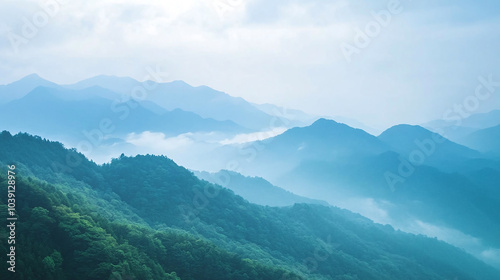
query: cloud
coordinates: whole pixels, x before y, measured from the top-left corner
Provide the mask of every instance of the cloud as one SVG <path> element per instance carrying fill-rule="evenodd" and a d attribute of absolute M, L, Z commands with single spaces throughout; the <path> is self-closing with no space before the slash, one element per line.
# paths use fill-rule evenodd
<path fill-rule="evenodd" d="M 239 134 L 229 139 L 227 138 L 219 142 L 221 145 L 240 144 L 256 141 L 261 141 L 278 135 L 281 134 L 287 130 L 287 128 L 285 127 L 278 127 L 268 131 L 257 132 L 245 134 Z"/>
<path fill-rule="evenodd" d="M 350 199 L 345 199 L 336 203 L 337 206 L 348 209 L 352 211 L 360 214 L 372 220 L 377 223 L 386 224 L 391 224 L 392 220 L 389 216 L 387 210 L 377 201 L 372 198 L 348 198 Z"/>
<path fill-rule="evenodd" d="M 480 253 L 479 258 L 483 260 L 485 262 L 497 268 L 498 269 L 500 269 L 500 249 L 499 249 L 490 248 L 485 250 Z"/>
<path fill-rule="evenodd" d="M 463 249 L 488 264 L 500 269 L 500 249 L 484 246 L 480 239 L 462 232 L 456 229 L 443 226 L 440 226 L 428 223 L 415 219 L 403 226 L 399 225 L 397 228 L 410 233 L 421 234 L 431 237 L 435 237 L 455 246 Z"/>
<path fill-rule="evenodd" d="M 214 171 L 219 169 L 212 169 L 216 164 L 216 159 L 208 156 L 213 150 L 219 146 L 218 142 L 227 136 L 216 133 L 186 133 L 171 137 L 167 137 L 164 133 L 145 131 L 141 133 L 130 133 L 124 140 L 127 145 L 122 145 L 123 149 L 126 155 L 148 154 L 164 155 L 175 161 L 177 164 L 198 170 L 205 170 Z M 104 161 L 109 161 L 110 153 L 103 149 L 102 154 L 109 158 Z M 114 158 L 120 154 L 115 154 Z"/>
<path fill-rule="evenodd" d="M 168 138 L 162 133 L 145 131 L 139 134 L 133 133 L 129 134 L 126 138 L 126 142 L 130 143 L 140 148 L 146 148 L 152 152 L 150 153 L 155 153 L 164 154 L 172 151 L 176 151 L 187 148 L 194 143 L 190 136 L 192 136 L 192 133 L 187 133 L 183 134 L 173 137 Z"/>

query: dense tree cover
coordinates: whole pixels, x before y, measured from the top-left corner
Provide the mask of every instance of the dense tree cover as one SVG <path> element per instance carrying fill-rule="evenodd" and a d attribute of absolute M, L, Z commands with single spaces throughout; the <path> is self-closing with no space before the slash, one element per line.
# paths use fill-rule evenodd
<path fill-rule="evenodd" d="M 2 279 L 165 279 L 278 279 L 287 271 L 262 265 L 249 260 L 245 260 L 216 246 L 210 242 L 203 240 L 185 232 L 171 230 L 165 231 L 158 231 L 142 226 L 113 222 L 93 213 L 94 209 L 78 206 L 81 197 L 69 197 L 53 185 L 29 178 L 25 179 L 18 178 L 16 195 L 18 207 L 17 212 L 20 221 L 16 230 L 19 234 L 16 243 L 17 264 L 15 277 L 4 269 L 0 272 Z M 2 193 L 6 192 L 7 181 L 5 175 L 0 175 L 0 182 Z M 5 218 L 7 209 L 6 204 L 0 203 L 0 211 Z M 2 252 L 7 252 L 7 243 L 3 241 L 0 245 Z M 3 226 L 0 235 L 5 238 L 7 232 Z M 164 271 L 175 271 L 170 274 Z"/>
<path fill-rule="evenodd" d="M 20 279 L 278 279 L 286 280 L 305 279 L 472 279 L 500 279 L 499 273 L 458 249 L 437 240 L 396 231 L 390 227 L 375 224 L 359 215 L 333 207 L 303 204 L 282 208 L 258 206 L 250 203 L 228 190 L 198 179 L 192 173 L 165 157 L 153 156 L 121 157 L 100 167 L 72 150 L 67 150 L 60 144 L 24 134 L 12 135 L 4 131 L 0 136 L 0 193 L 6 193 L 5 165 L 15 163 L 19 168 L 17 199 L 19 217 L 23 219 L 19 224 L 19 261 L 16 276 Z M 6 210 L 5 196 L 1 196 L 0 209 L 3 214 Z M 0 251 L 7 252 L 6 242 L 0 242 Z M 2 226 L 0 235 L 5 237 L 6 229 Z M 80 159 L 74 163 L 67 158 Z M 0 272 L 3 277 L 5 269 Z"/>

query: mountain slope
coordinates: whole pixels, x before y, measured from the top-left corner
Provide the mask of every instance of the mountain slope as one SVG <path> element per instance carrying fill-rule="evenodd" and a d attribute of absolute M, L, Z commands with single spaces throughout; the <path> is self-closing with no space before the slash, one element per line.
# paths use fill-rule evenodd
<path fill-rule="evenodd" d="M 474 132 L 464 137 L 460 141 L 461 143 L 485 153 L 492 153 L 498 157 L 500 154 L 500 125 L 498 125 L 493 127 L 482 129 Z"/>
<path fill-rule="evenodd" d="M 474 250 L 477 256 L 487 252 L 490 246 L 499 248 L 500 240 L 491 228 L 500 229 L 500 220 L 498 214 L 498 201 L 495 190 L 496 179 L 500 173 L 500 162 L 484 158 L 476 151 L 444 139 L 423 128 L 402 125 L 389 130 L 378 138 L 335 122 L 326 120 L 320 120 L 308 127 L 291 129 L 280 135 L 263 141 L 251 143 L 226 154 L 227 158 L 238 160 L 235 168 L 245 175 L 259 176 L 296 194 L 307 197 L 324 200 L 333 205 L 338 205 L 382 222 L 389 223 L 402 228 L 410 228 L 412 223 L 422 222 L 441 227 L 445 227 L 477 239 L 481 244 L 474 248 L 468 247 L 468 251 Z M 423 156 L 424 162 L 410 162 L 410 156 L 415 151 Z M 465 240 L 458 240 L 456 246 L 466 246 Z M 416 139 L 423 143 L 421 147 L 414 143 Z M 480 178 L 477 174 L 488 174 L 488 177 Z M 443 235 L 434 235 L 448 239 L 451 235 Z M 430 150 L 429 141 L 433 141 L 434 148 Z M 418 227 L 415 232 L 426 229 Z"/>
<path fill-rule="evenodd" d="M 220 185 L 234 191 L 237 195 L 241 196 L 250 202 L 261 205 L 274 206 L 290 206 L 296 203 L 308 203 L 313 204 L 328 205 L 326 202 L 299 196 L 273 185 L 264 179 L 259 177 L 247 177 L 235 172 L 226 170 L 222 170 L 216 173 L 200 172 L 193 172 L 197 177 L 212 183 Z"/>
<path fill-rule="evenodd" d="M 439 167 L 443 169 L 450 170 L 452 166 L 466 160 L 481 157 L 480 153 L 467 147 L 460 145 L 449 140 L 420 126 L 404 125 L 398 125 L 388 129 L 381 134 L 378 138 L 386 143 L 395 151 L 408 158 L 418 164 L 425 164 Z"/>
<path fill-rule="evenodd" d="M 42 177 L 56 185 L 38 184 L 39 190 L 19 179 L 24 191 L 23 211 L 33 211 L 37 207 L 45 208 L 36 211 L 57 221 L 47 228 L 49 234 L 60 239 L 42 239 L 52 242 L 42 242 L 45 253 L 30 263 L 30 267 L 43 266 L 42 258 L 58 250 L 67 264 L 80 264 L 79 276 L 89 279 L 107 278 L 115 273 L 127 275 L 126 256 L 136 256 L 136 263 L 130 264 L 134 276 L 141 272 L 136 269 L 148 269 L 158 279 L 162 273 L 175 271 L 181 279 L 212 279 L 238 273 L 236 279 L 400 279 L 443 279 L 450 278 L 488 280 L 498 279 L 499 273 L 456 248 L 436 240 L 395 231 L 390 227 L 374 224 L 365 218 L 341 209 L 316 205 L 299 204 L 284 208 L 263 207 L 251 204 L 219 186 L 198 180 L 193 174 L 167 158 L 154 156 L 121 157 L 106 165 L 98 166 L 71 150 L 65 150 L 61 145 L 23 134 L 13 136 L 5 132 L 0 135 L 0 162 L 18 165 L 20 174 Z M 143 230 L 115 221 L 112 214 L 104 218 L 101 204 L 75 203 L 86 199 L 78 194 L 95 193 L 110 204 L 127 203 L 151 228 Z M 169 234 L 173 229 L 189 231 L 188 235 Z M 51 194 L 60 198 L 36 199 Z M 290 269 L 303 276 L 288 276 Z M 26 245 L 37 236 L 27 235 Z M 238 258 L 229 256 L 222 251 L 232 251 Z M 68 164 L 68 153 L 77 161 Z M 57 188 L 64 188 L 66 201 Z M 73 266 L 68 266 L 63 272 L 71 273 Z M 61 241 L 61 247 L 55 247 L 54 240 Z M 41 251 L 34 247 L 33 255 L 37 256 Z M 50 167 L 54 165 L 67 168 L 56 170 Z M 193 235 L 203 239 L 196 241 Z M 232 258 L 234 262 L 225 261 Z"/>
<path fill-rule="evenodd" d="M 212 243 L 195 236 L 179 230 L 167 230 L 157 231 L 145 226 L 140 226 L 125 222 L 112 222 L 101 215 L 104 209 L 89 205 L 90 199 L 67 188 L 64 193 L 58 186 L 45 183 L 32 178 L 26 179 L 18 176 L 17 183 L 18 204 L 26 206 L 18 209 L 17 214 L 25 221 L 16 226 L 16 230 L 23 233 L 17 240 L 16 251 L 18 258 L 15 278 L 4 268 L 0 273 L 1 279 L 81 279 L 90 280 L 113 279 L 156 279 L 161 280 L 202 279 L 277 279 L 285 275 L 303 279 L 285 270 L 242 259 L 233 254 L 219 248 Z M 7 191 L 7 178 L 2 174 L 0 178 L 1 189 Z M 7 213 L 7 205 L 1 200 L 0 205 L 0 213 Z M 9 252 L 3 242 L 0 246 L 1 252 Z M 2 227 L 0 233 L 3 237 L 7 232 Z"/>

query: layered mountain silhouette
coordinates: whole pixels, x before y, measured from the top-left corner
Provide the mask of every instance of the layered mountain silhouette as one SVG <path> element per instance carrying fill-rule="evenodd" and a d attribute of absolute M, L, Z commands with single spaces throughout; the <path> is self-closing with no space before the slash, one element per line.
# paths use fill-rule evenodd
<path fill-rule="evenodd" d="M 492 153 L 499 157 L 500 153 L 500 125 L 491 127 L 487 128 L 478 130 L 469 134 L 461 139 L 460 138 L 460 142 L 468 146 L 476 149 L 487 154 Z"/>
<path fill-rule="evenodd" d="M 16 99 L 18 99 L 24 96 L 36 88 L 40 86 L 49 87 L 58 87 L 58 85 L 52 82 L 43 79 L 36 74 L 31 74 L 15 82 L 11 83 L 7 85 L 0 85 L 0 104 L 4 104 Z"/>
<path fill-rule="evenodd" d="M 311 117 L 297 110 L 293 110 L 287 111 L 282 108 L 275 108 L 268 110 L 269 114 L 241 98 L 234 97 L 206 86 L 194 87 L 182 81 L 176 81 L 164 83 L 149 81 L 142 83 L 130 78 L 122 78 L 111 76 L 97 76 L 80 82 L 67 87 L 80 89 L 92 86 L 98 86 L 126 95 L 134 95 L 134 90 L 138 87 L 144 91 L 144 96 L 145 100 L 149 100 L 169 110 L 173 110 L 177 108 L 187 111 L 193 112 L 205 118 L 210 118 L 221 121 L 230 120 L 244 127 L 255 130 L 262 130 L 269 129 L 277 116 L 284 119 L 277 122 L 282 126 L 290 126 L 302 123 L 303 119 L 310 119 Z M 293 116 L 287 120 L 285 114 Z M 263 106 L 263 108 L 269 109 L 269 107 Z"/>
<path fill-rule="evenodd" d="M 257 105 L 205 86 L 193 87 L 181 81 L 161 83 L 109 76 L 98 76 L 70 85 L 56 85 L 33 74 L 19 81 L 0 87 L 0 116 L 3 120 L 0 130 L 21 131 L 63 141 L 67 147 L 78 147 L 82 140 L 105 147 L 96 154 L 111 147 L 125 154 L 133 154 L 135 145 L 125 139 L 151 133 L 160 134 L 157 146 L 173 143 L 160 140 L 185 135 L 194 135 L 176 156 L 183 161 L 191 151 L 190 163 L 196 163 L 196 169 L 210 171 L 197 173 L 201 180 L 166 157 L 146 156 L 122 157 L 98 166 L 73 150 L 65 150 L 59 143 L 52 143 L 24 134 L 14 136 L 3 132 L 0 159 L 4 163 L 14 160 L 31 176 L 56 184 L 62 179 L 66 187 L 58 190 L 66 194 L 78 186 L 77 194 L 86 197 L 92 189 L 94 194 L 87 213 L 99 212 L 107 202 L 112 214 L 105 217 L 124 217 L 127 224 L 135 220 L 148 227 L 148 235 L 163 228 L 185 230 L 193 240 L 201 236 L 228 254 L 239 254 L 241 265 L 248 275 L 252 263 L 242 260 L 247 257 L 258 262 L 283 267 L 287 273 L 295 273 L 306 279 L 362 279 L 353 272 L 359 267 L 366 279 L 412 279 L 404 272 L 387 275 L 393 268 L 381 260 L 368 266 L 383 267 L 383 272 L 369 270 L 364 255 L 374 256 L 382 252 L 390 262 L 396 262 L 393 257 L 402 258 L 405 264 L 418 267 L 415 279 L 441 279 L 455 276 L 444 274 L 426 261 L 436 259 L 414 247 L 402 254 L 407 248 L 400 244 L 418 240 L 431 247 L 440 246 L 425 239 L 413 239 L 372 223 L 361 217 L 327 205 L 335 205 L 363 214 L 380 223 L 388 223 L 402 230 L 435 236 L 463 249 L 490 264 L 500 267 L 500 203 L 499 110 L 462 119 L 434 121 L 421 126 L 402 124 L 389 128 L 378 136 L 340 122 L 303 113 L 270 104 Z M 311 242 L 331 232 L 345 232 L 336 236 L 348 244 L 340 257 L 321 265 L 317 273 L 308 272 L 298 256 L 307 255 L 305 248 L 315 247 Z M 457 263 L 441 254 L 439 258 L 460 279 L 497 279 L 497 276 L 475 278 L 477 268 L 456 272 Z M 231 179 L 222 189 L 214 178 L 228 174 Z M 187 266 L 179 269 L 189 279 L 202 279 L 201 274 L 191 275 Z M 280 126 L 290 128 L 279 135 L 267 131 Z M 365 225 L 374 230 L 374 236 L 362 232 Z M 46 187 L 38 182 L 27 185 L 37 189 Z M 407 261 L 408 252 L 422 257 Z M 383 242 L 390 244 L 381 249 L 371 246 Z M 152 142 L 147 142 L 141 150 L 150 153 L 147 148 Z M 361 247 L 345 240 L 359 240 Z M 145 93 L 139 101 L 134 95 L 138 93 Z M 459 254 L 440 247 L 444 253 Z M 472 263 L 465 256 L 462 263 Z M 397 244 L 386 240 L 403 240 Z M 223 265 L 214 264 L 219 272 Z M 68 165 L 68 152 L 73 160 Z M 296 244 L 289 249 L 284 244 Z"/>
<path fill-rule="evenodd" d="M 491 228 L 499 230 L 500 220 L 496 213 L 499 205 L 494 186 L 500 173 L 499 161 L 486 158 L 480 152 L 453 142 L 420 126 L 400 125 L 390 128 L 378 137 L 373 136 L 365 132 L 331 120 L 321 119 L 310 126 L 291 129 L 280 135 L 266 140 L 247 144 L 237 149 L 231 158 L 237 158 L 237 154 L 246 151 L 253 157 L 244 157 L 251 161 L 241 160 L 239 168 L 243 173 L 267 178 L 273 183 L 302 196 L 325 200 L 334 205 L 342 205 L 354 210 L 361 209 L 361 205 L 348 205 L 347 201 L 354 198 L 365 201 L 373 199 L 377 209 L 365 210 L 367 215 L 383 210 L 386 214 L 385 218 L 403 227 L 408 223 L 417 220 L 458 230 L 463 233 L 480 239 L 484 246 L 500 246 L 500 240 Z M 481 179 L 478 174 L 489 174 Z M 253 149 L 253 154 L 247 151 Z"/>
<path fill-rule="evenodd" d="M 318 120 L 309 126 L 292 128 L 277 136 L 264 140 L 236 146 L 228 146 L 215 151 L 219 155 L 224 155 L 229 158 L 241 158 L 241 167 L 248 174 L 262 176 L 271 180 L 271 182 L 282 174 L 289 172 L 306 160 L 313 160 L 338 162 L 345 159 L 368 155 L 374 155 L 389 150 L 388 145 L 360 129 L 355 129 L 344 124 L 322 118 Z"/>
<path fill-rule="evenodd" d="M 168 136 L 176 135 L 189 132 L 209 132 L 218 131 L 234 133 L 248 132 L 248 129 L 243 128 L 230 121 L 219 121 L 203 118 L 193 113 L 176 109 L 172 111 L 165 111 L 161 113 L 158 107 L 156 111 L 148 109 L 153 105 L 145 105 L 131 100 L 123 102 L 120 95 L 105 89 L 96 86 L 80 90 L 68 90 L 60 87 L 54 88 L 38 87 L 33 90 L 23 97 L 4 105 L 0 105 L 0 117 L 7 118 L 23 111 L 23 117 L 13 118 L 4 127 L 13 131 L 30 131 L 44 136 L 63 137 L 63 139 L 85 139 L 98 141 L 99 135 L 122 136 L 131 133 L 139 133 L 145 131 L 161 132 Z"/>
<path fill-rule="evenodd" d="M 468 135 L 476 131 L 500 125 L 500 110 L 494 110 L 489 112 L 469 115 L 465 117 L 458 114 L 453 114 L 446 120 L 436 120 L 423 124 L 423 126 L 443 135 L 447 138 L 462 144 L 461 140 Z"/>

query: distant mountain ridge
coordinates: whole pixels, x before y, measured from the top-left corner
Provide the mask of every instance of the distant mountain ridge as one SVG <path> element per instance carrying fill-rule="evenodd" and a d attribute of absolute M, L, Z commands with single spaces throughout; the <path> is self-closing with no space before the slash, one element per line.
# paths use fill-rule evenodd
<path fill-rule="evenodd" d="M 498 150 L 499 126 L 479 128 L 495 122 L 496 112 L 466 119 L 462 121 L 471 127 L 458 127 L 463 132 L 470 130 L 456 141 L 439 135 L 424 127 L 401 124 L 388 129 L 377 137 L 364 131 L 336 121 L 322 118 L 315 121 L 298 111 L 290 111 L 299 118 L 272 116 L 271 112 L 285 109 L 270 104 L 259 106 L 206 87 L 193 87 L 181 81 L 157 84 L 148 92 L 146 101 L 130 100 L 131 89 L 144 85 L 134 79 L 100 76 L 72 85 L 59 86 L 35 76 L 28 76 L 23 82 L 3 87 L 20 88 L 16 99 L 0 105 L 0 118 L 9 120 L 0 129 L 24 131 L 59 140 L 58 136 L 78 135 L 77 144 L 82 140 L 104 145 L 104 149 L 113 148 L 119 150 L 131 146 L 130 150 L 119 152 L 130 155 L 141 153 L 133 149 L 139 146 L 159 148 L 160 152 L 141 152 L 167 155 L 174 159 L 174 150 L 183 156 L 192 151 L 194 161 L 207 170 L 233 169 L 243 176 L 237 175 L 239 191 L 247 191 L 251 185 L 269 193 L 269 199 L 248 192 L 239 194 L 254 202 L 270 205 L 312 201 L 290 196 L 286 191 L 305 197 L 321 200 L 350 209 L 385 223 L 402 222 L 403 226 L 428 225 L 424 230 L 434 227 L 448 229 L 478 241 L 473 249 L 465 248 L 480 259 L 492 251 L 500 250 L 500 240 L 496 232 L 500 231 L 498 180 L 500 176 L 500 161 Z M 205 114 L 214 114 L 219 118 L 244 119 L 252 126 L 266 129 L 270 119 L 293 127 L 278 135 L 249 129 L 234 121 L 205 118 L 194 112 L 179 109 L 175 103 Z M 261 140 L 239 142 L 230 140 L 248 136 Z M 313 124 L 296 125 L 298 120 L 306 119 Z M 471 243 L 463 242 L 452 244 L 465 247 Z M 45 84 L 26 92 L 22 92 L 37 84 Z M 491 257 L 500 265 L 500 255 Z M 10 118 L 22 112 L 22 118 Z M 202 142 L 201 148 L 191 143 Z M 9 92 L 0 91 L 0 98 Z M 264 117 L 253 119 L 254 114 Z M 205 135 L 218 136 L 209 139 Z M 25 82 L 29 85 L 20 87 Z"/>
<path fill-rule="evenodd" d="M 454 116 L 444 120 L 435 120 L 421 125 L 442 135 L 451 140 L 456 142 L 466 144 L 462 140 L 466 138 L 469 135 L 477 131 L 500 125 L 500 110 L 494 110 L 489 112 L 473 114 L 464 118 L 460 116 Z"/>
<path fill-rule="evenodd" d="M 231 120 L 244 127 L 255 130 L 270 129 L 270 123 L 273 119 L 274 115 L 266 113 L 250 103 L 239 97 L 234 97 L 206 86 L 202 86 L 194 87 L 182 81 L 163 82 L 147 81 L 144 84 L 148 84 L 144 89 L 146 99 L 154 102 L 168 110 L 172 110 L 178 108 L 187 111 L 193 112 L 203 117 L 222 121 L 227 120 Z M 72 85 L 67 85 L 67 87 L 74 88 L 82 88 L 90 86 L 99 86 L 126 95 L 133 95 L 135 87 L 141 87 L 143 83 L 130 78 L 107 76 L 97 76 L 77 83 Z M 297 118 L 288 120 L 289 124 L 281 123 L 282 127 L 286 125 L 291 126 L 301 121 L 300 118 L 306 116 L 305 114 L 296 110 Z"/>
<path fill-rule="evenodd" d="M 211 119 L 205 119 L 193 113 L 180 110 L 166 111 L 159 114 L 148 109 L 148 104 L 144 106 L 136 102 L 121 102 L 120 95 L 103 88 L 95 86 L 79 90 L 70 90 L 60 87 L 38 87 L 23 97 L 0 106 L 0 117 L 6 118 L 20 112 L 25 112 L 23 118 L 15 118 L 5 124 L 4 129 L 9 129 L 15 131 L 30 131 L 44 136 L 59 135 L 77 139 L 82 138 L 82 132 L 87 131 L 103 130 L 102 134 L 119 135 L 123 136 L 132 133 L 140 133 L 144 131 L 162 132 L 169 136 L 174 136 L 181 133 L 205 131 L 205 132 L 222 131 L 241 133 L 249 131 L 230 121 L 218 121 Z"/>
<path fill-rule="evenodd" d="M 500 125 L 491 127 L 487 128 L 478 130 L 469 134 L 461 139 L 460 138 L 460 142 L 470 147 L 472 147 L 487 154 L 492 153 L 496 156 L 500 156 Z"/>
<path fill-rule="evenodd" d="M 495 179 L 500 175 L 500 161 L 486 158 L 479 152 L 451 141 L 420 126 L 400 125 L 390 128 L 377 137 L 331 120 L 321 119 L 309 126 L 290 129 L 282 134 L 265 140 L 241 145 L 240 148 L 227 147 L 226 153 L 218 151 L 214 154 L 225 154 L 227 159 L 235 158 L 243 152 L 249 155 L 239 162 L 238 169 L 246 176 L 259 176 L 265 178 L 275 185 L 282 186 L 287 190 L 302 196 L 325 200 L 333 205 L 343 205 L 348 208 L 350 198 L 353 202 L 352 210 L 378 218 L 389 219 L 402 225 L 415 219 L 425 223 L 442 225 L 475 237 L 488 246 L 500 247 L 500 239 L 485 228 L 493 226 L 499 230 L 500 221 L 495 213 L 498 211 L 496 192 L 493 188 Z M 481 181 L 477 174 L 489 174 Z M 386 174 L 393 176 L 393 181 L 388 181 Z M 233 153 L 227 152 L 233 149 Z"/>
<path fill-rule="evenodd" d="M 270 104 L 262 105 L 253 104 L 239 97 L 234 97 L 206 86 L 193 87 L 182 81 L 163 82 L 149 81 L 140 82 L 132 78 L 103 75 L 93 77 L 68 85 L 58 85 L 43 79 L 36 74 L 32 74 L 20 80 L 7 85 L 0 85 L 0 103 L 6 103 L 24 96 L 34 89 L 39 86 L 63 88 L 73 90 L 81 90 L 94 87 L 98 87 L 115 93 L 121 96 L 133 97 L 139 101 L 146 101 L 154 103 L 168 111 L 179 109 L 197 114 L 204 118 L 209 118 L 221 121 L 232 121 L 249 130 L 271 130 L 276 126 L 291 127 L 299 125 L 310 124 L 315 117 L 299 111 L 276 106 Z"/>
<path fill-rule="evenodd" d="M 24 96 L 36 88 L 40 86 L 49 87 L 58 87 L 58 85 L 52 82 L 43 79 L 36 74 L 31 74 L 15 82 L 11 83 L 7 85 L 0 85 L 0 104 L 5 104 L 13 100 L 18 99 Z"/>
<path fill-rule="evenodd" d="M 274 206 L 290 206 L 299 203 L 306 203 L 324 205 L 329 205 L 326 202 L 299 196 L 273 185 L 264 179 L 259 177 L 247 177 L 235 172 L 226 170 L 222 170 L 216 173 L 201 172 L 197 171 L 193 173 L 199 178 L 215 184 L 217 184 L 230 189 L 250 202 L 261 205 Z"/>

